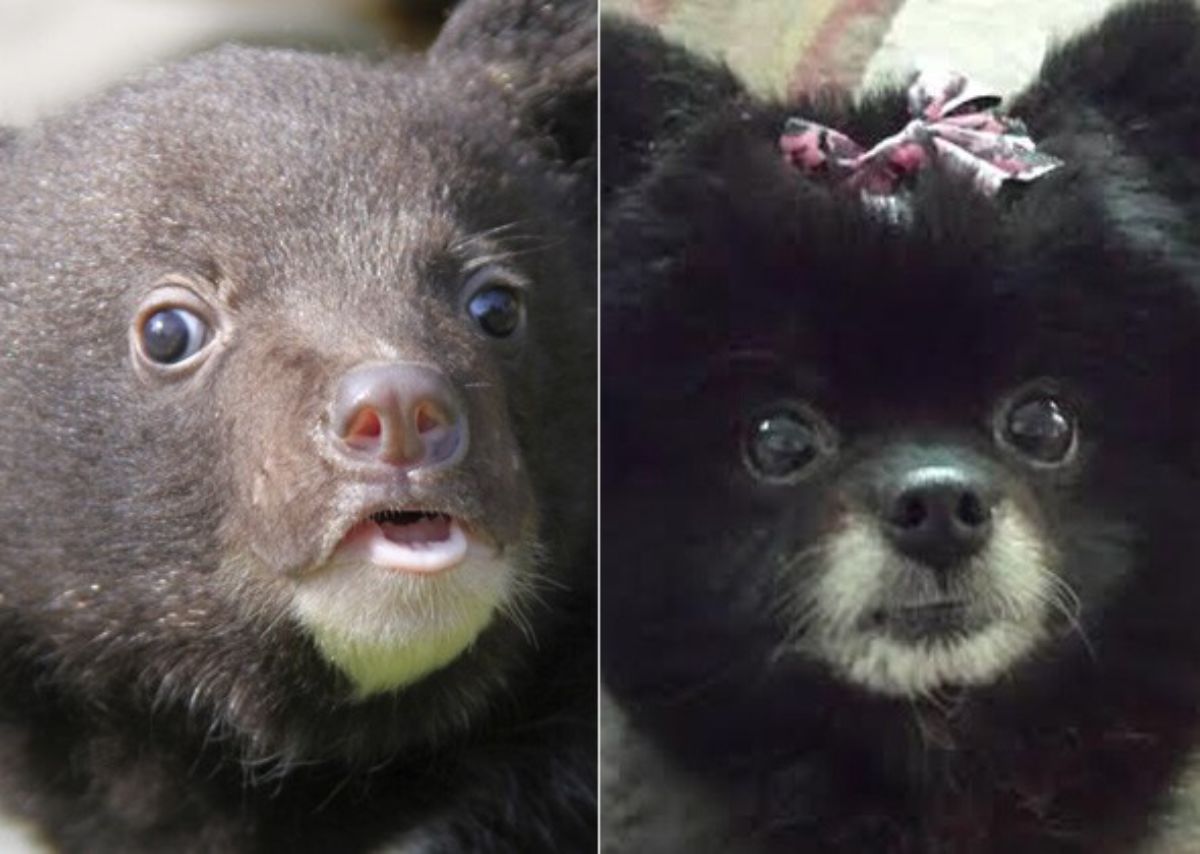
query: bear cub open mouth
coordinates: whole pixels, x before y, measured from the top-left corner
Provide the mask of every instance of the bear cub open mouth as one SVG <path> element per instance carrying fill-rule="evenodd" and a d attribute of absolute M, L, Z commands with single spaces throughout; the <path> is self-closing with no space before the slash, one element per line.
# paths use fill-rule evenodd
<path fill-rule="evenodd" d="M 468 540 L 462 524 L 456 519 L 444 513 L 422 510 L 384 510 L 372 514 L 349 530 L 338 550 L 387 569 L 411 573 L 436 573 L 457 566 L 467 556 Z"/>

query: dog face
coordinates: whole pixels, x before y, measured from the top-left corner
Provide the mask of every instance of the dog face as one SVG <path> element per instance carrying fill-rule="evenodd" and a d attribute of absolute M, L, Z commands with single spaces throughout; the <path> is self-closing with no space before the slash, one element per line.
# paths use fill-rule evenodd
<path fill-rule="evenodd" d="M 815 676 L 873 696 L 912 699 L 962 687 L 988 688 L 1083 650 L 1110 624 L 1128 618 L 1133 592 L 1163 585 L 1172 569 L 1147 564 L 1188 537 L 1180 506 L 1192 488 L 1195 406 L 1182 400 L 1196 339 L 1194 298 L 1182 270 L 1161 254 L 1150 255 L 1077 167 L 1041 180 L 1018 197 L 993 202 L 944 173 L 924 174 L 900 219 L 789 171 L 772 144 L 783 115 L 714 118 L 630 194 L 607 222 L 605 301 L 605 609 L 621 615 L 622 628 L 605 634 L 615 684 L 669 698 L 727 681 L 796 686 Z"/>
<path fill-rule="evenodd" d="M 736 90 L 725 71 L 618 22 L 604 34 L 606 99 L 622 121 L 605 123 L 603 146 L 617 155 L 602 235 L 603 357 L 602 658 L 606 683 L 621 709 L 741 833 L 769 850 L 984 850 L 1137 848 L 1157 823 L 1191 829 L 1190 815 L 1163 808 L 1194 748 L 1200 583 L 1189 568 L 1199 540 L 1189 510 L 1197 485 L 1200 416 L 1190 374 L 1198 353 L 1195 131 L 1196 32 L 1193 2 L 1132 5 L 1048 58 L 1040 80 L 1004 110 L 1026 123 L 1039 148 L 1064 164 L 1031 182 L 984 195 L 935 156 L 883 201 L 847 190 L 810 152 L 793 117 L 834 129 L 869 148 L 907 126 L 910 108 L 899 88 L 851 101 L 834 96 L 776 106 Z M 670 784 L 650 794 L 666 804 L 686 786 Z"/>

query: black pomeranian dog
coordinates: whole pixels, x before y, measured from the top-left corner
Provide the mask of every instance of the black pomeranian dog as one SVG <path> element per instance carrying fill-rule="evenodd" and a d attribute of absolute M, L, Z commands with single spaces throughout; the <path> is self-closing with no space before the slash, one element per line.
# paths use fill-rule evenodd
<path fill-rule="evenodd" d="M 900 88 L 853 103 L 830 96 L 788 105 L 755 99 L 728 73 L 631 24 L 610 21 L 603 32 L 603 477 L 602 658 L 606 686 L 631 729 L 653 745 L 687 785 L 638 792 L 612 750 L 605 775 L 631 785 L 604 794 L 612 850 L 741 850 L 847 852 L 1200 851 L 1200 791 L 1192 769 L 1200 739 L 1200 393 L 1200 11 L 1193 2 L 1170 0 L 1124 7 L 1050 55 L 1034 85 L 1000 111 L 957 109 L 972 98 L 964 82 L 914 106 Z M 685 818 L 638 841 L 636 824 L 685 790 L 728 827 L 697 840 Z"/>

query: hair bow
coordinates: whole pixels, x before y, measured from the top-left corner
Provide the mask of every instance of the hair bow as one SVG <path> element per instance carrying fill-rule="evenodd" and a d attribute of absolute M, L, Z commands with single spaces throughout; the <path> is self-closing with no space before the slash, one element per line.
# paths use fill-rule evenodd
<path fill-rule="evenodd" d="M 802 118 L 789 118 L 778 143 L 786 161 L 807 173 L 826 177 L 870 196 L 893 195 L 906 179 L 933 161 L 971 176 L 982 193 L 994 195 L 1006 180 L 1029 182 L 1063 165 L 1061 160 L 1038 150 L 1022 121 L 996 113 L 1001 97 L 975 84 L 961 74 L 925 72 L 917 76 L 907 93 L 911 121 L 900 131 L 867 149 L 837 130 Z"/>

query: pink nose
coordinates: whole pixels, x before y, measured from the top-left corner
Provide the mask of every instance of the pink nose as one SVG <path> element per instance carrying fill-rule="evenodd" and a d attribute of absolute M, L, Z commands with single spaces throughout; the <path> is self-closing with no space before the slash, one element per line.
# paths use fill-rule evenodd
<path fill-rule="evenodd" d="M 423 365 L 407 363 L 361 365 L 347 373 L 338 385 L 332 410 L 331 426 L 335 445 L 343 454 L 358 461 L 369 460 L 406 470 L 425 468 L 446 463 L 460 457 L 467 444 L 467 426 L 462 407 L 452 386 L 438 370 Z"/>

